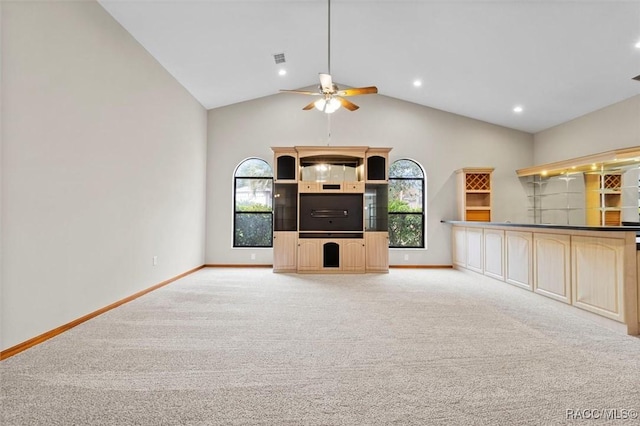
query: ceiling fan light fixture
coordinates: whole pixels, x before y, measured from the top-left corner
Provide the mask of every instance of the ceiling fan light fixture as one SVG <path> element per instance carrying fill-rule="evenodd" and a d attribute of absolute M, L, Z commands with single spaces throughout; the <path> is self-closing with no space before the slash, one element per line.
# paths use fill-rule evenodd
<path fill-rule="evenodd" d="M 328 99 L 322 98 L 314 102 L 315 108 L 325 113 L 329 114 L 334 112 L 341 107 L 341 102 L 337 99 L 332 97 Z"/>

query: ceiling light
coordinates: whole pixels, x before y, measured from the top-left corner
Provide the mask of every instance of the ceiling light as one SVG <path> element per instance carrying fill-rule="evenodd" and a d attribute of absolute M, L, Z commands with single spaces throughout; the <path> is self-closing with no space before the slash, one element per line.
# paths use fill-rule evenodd
<path fill-rule="evenodd" d="M 635 48 L 636 48 L 640 49 L 640 41 L 639 41 L 635 44 Z"/>
<path fill-rule="evenodd" d="M 284 69 L 280 69 L 278 72 L 279 75 L 282 76 L 286 75 L 287 73 L 288 72 Z"/>
<path fill-rule="evenodd" d="M 523 107 L 521 106 L 515 106 L 513 109 L 513 111 L 517 113 L 521 113 L 523 111 Z"/>
<path fill-rule="evenodd" d="M 340 108 L 341 104 L 339 100 L 331 97 L 327 99 L 323 98 L 317 100 L 314 103 L 315 108 L 328 114 L 335 112 L 336 110 Z"/>
<path fill-rule="evenodd" d="M 422 82 L 419 80 L 415 80 L 413 83 L 414 86 L 416 87 L 420 87 L 422 86 Z"/>

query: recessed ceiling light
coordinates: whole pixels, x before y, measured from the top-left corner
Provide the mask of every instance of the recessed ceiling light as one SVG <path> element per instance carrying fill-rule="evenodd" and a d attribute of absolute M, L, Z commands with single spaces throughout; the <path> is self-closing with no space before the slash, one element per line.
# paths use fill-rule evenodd
<path fill-rule="evenodd" d="M 639 41 L 635 44 L 635 48 L 636 48 L 640 49 L 640 41 Z"/>
<path fill-rule="evenodd" d="M 523 111 L 523 107 L 521 106 L 515 106 L 513 109 L 513 111 L 517 113 L 521 113 Z"/>
<path fill-rule="evenodd" d="M 287 73 L 288 72 L 284 69 L 280 69 L 278 72 L 279 75 L 282 76 L 286 75 Z"/>
<path fill-rule="evenodd" d="M 413 85 L 416 87 L 421 87 L 422 85 L 422 81 L 420 80 L 414 80 Z"/>

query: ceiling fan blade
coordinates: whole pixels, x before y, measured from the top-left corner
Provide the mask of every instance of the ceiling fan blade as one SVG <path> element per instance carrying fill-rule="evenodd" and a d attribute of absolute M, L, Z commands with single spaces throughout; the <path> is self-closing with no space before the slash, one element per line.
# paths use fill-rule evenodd
<path fill-rule="evenodd" d="M 340 90 L 336 93 L 340 96 L 354 96 L 368 94 L 374 94 L 378 93 L 378 91 L 377 87 L 373 86 L 368 86 L 370 87 L 353 88 Z"/>
<path fill-rule="evenodd" d="M 333 90 L 333 84 L 331 75 L 329 74 L 320 73 L 319 76 L 320 80 L 320 84 L 323 92 L 332 92 Z"/>
<path fill-rule="evenodd" d="M 640 75 L 637 76 L 632 78 L 634 80 L 640 81 Z"/>
<path fill-rule="evenodd" d="M 280 92 L 293 93 L 297 94 L 312 95 L 321 95 L 321 93 L 317 92 L 308 91 L 298 90 L 292 90 L 280 89 Z"/>
<path fill-rule="evenodd" d="M 335 95 L 335 99 L 338 99 L 342 105 L 342 106 L 351 111 L 355 111 L 355 110 L 359 109 L 359 106 L 343 98 L 336 96 Z"/>
<path fill-rule="evenodd" d="M 310 110 L 314 108 L 315 104 L 315 101 L 310 103 L 309 104 L 302 108 L 302 109 L 306 111 L 306 110 Z"/>

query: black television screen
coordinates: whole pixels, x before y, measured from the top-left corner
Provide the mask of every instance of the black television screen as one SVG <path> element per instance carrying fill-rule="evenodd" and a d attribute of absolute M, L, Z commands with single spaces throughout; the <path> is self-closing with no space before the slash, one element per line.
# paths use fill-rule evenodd
<path fill-rule="evenodd" d="M 357 193 L 300 193 L 300 214 L 299 231 L 363 231 L 363 194 Z"/>

